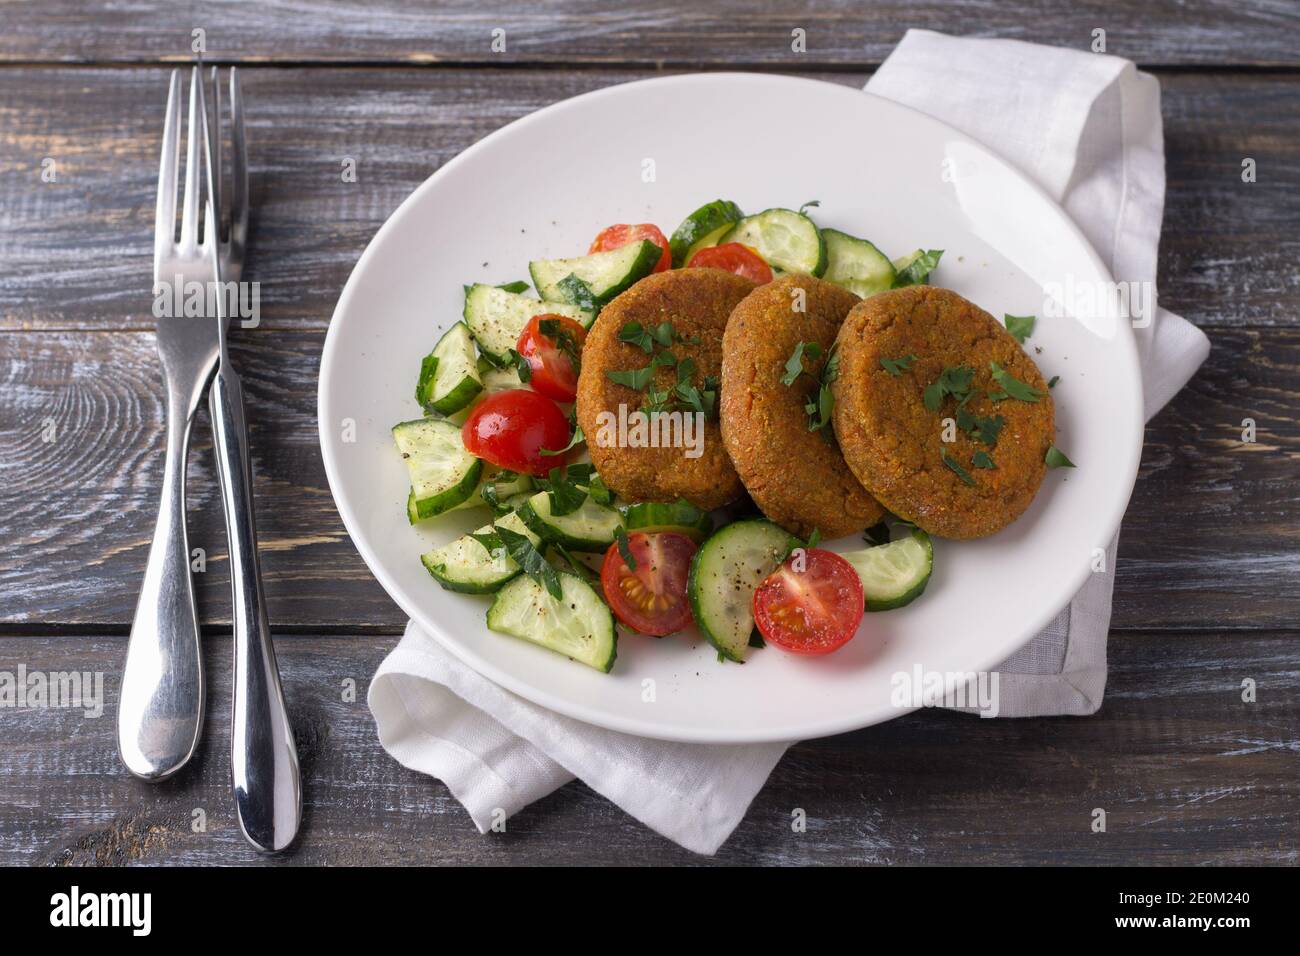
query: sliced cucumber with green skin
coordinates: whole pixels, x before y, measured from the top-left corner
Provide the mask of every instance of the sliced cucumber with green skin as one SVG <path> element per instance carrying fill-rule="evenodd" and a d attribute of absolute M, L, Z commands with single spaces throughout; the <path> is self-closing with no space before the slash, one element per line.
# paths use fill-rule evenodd
<path fill-rule="evenodd" d="M 444 419 L 426 418 L 400 423 L 392 428 L 392 433 L 396 444 L 407 464 L 411 485 L 407 508 L 411 523 L 446 512 L 468 500 L 476 489 L 484 464 L 468 452 L 462 444 L 460 427 Z"/>
<path fill-rule="evenodd" d="M 724 658 L 739 662 L 745 661 L 754 627 L 752 606 L 754 590 L 777 566 L 796 540 L 787 532 L 771 522 L 756 519 L 736 522 L 722 528 L 709 537 L 696 553 L 691 563 L 687 588 L 692 610 L 699 629 Z"/>
<path fill-rule="evenodd" d="M 617 639 L 613 616 L 597 591 L 576 574 L 559 571 L 562 597 L 558 601 L 531 577 L 519 576 L 504 586 L 497 594 L 487 613 L 487 626 L 491 630 L 527 641 L 561 654 L 604 673 L 610 672 L 616 657 Z"/>
<path fill-rule="evenodd" d="M 755 249 L 769 264 L 786 272 L 795 272 L 821 277 L 827 268 L 827 247 L 819 229 L 807 216 L 793 210 L 776 208 L 744 218 L 722 237 L 721 243 L 737 242 Z"/>
<path fill-rule="evenodd" d="M 718 199 L 704 205 L 692 212 L 675 230 L 669 241 L 673 268 L 679 268 L 685 265 L 693 254 L 701 248 L 716 244 L 719 238 L 743 218 L 743 213 L 734 202 Z"/>
<path fill-rule="evenodd" d="M 833 229 L 822 229 L 827 249 L 828 265 L 822 278 L 846 289 L 863 298 L 891 288 L 897 275 L 894 264 L 870 242 Z"/>
<path fill-rule="evenodd" d="M 506 390 L 524 388 L 525 384 L 521 379 L 516 368 L 512 367 L 494 368 L 482 374 L 483 395 L 487 395 Z"/>
<path fill-rule="evenodd" d="M 867 611 L 882 611 L 898 608 L 909 604 L 923 593 L 931 576 L 933 564 L 933 548 L 929 536 L 921 529 L 914 529 L 909 536 L 877 546 L 841 554 L 857 571 L 862 583 Z"/>
<path fill-rule="evenodd" d="M 655 532 L 660 531 L 674 531 L 685 535 L 698 542 L 703 541 L 713 529 L 713 522 L 709 513 L 683 500 L 672 503 L 635 503 L 626 506 L 623 510 L 627 531 Z"/>
<path fill-rule="evenodd" d="M 647 239 L 612 250 L 574 258 L 532 261 L 528 267 L 534 284 L 542 298 L 548 302 L 582 304 L 582 298 L 566 280 L 571 276 L 580 281 L 597 305 L 602 305 L 653 271 L 663 254 L 662 248 Z"/>
<path fill-rule="evenodd" d="M 448 544 L 421 555 L 421 561 L 430 574 L 444 589 L 464 593 L 493 593 L 520 574 L 522 569 L 503 549 L 490 552 L 480 541 L 469 535 L 465 535 Z M 491 524 L 478 529 L 473 534 L 488 534 L 496 527 L 503 527 L 524 535 L 536 546 L 540 546 L 540 539 L 526 528 L 515 514 L 510 514 Z"/>
<path fill-rule="evenodd" d="M 595 313 L 577 306 L 554 302 L 545 302 L 526 296 L 509 292 L 491 285 L 475 284 L 468 288 L 465 299 L 464 320 L 483 354 L 496 366 L 506 365 L 509 350 L 514 348 L 526 324 L 535 315 L 553 313 L 573 318 L 586 328 L 594 321 Z"/>
<path fill-rule="evenodd" d="M 524 474 L 518 474 L 507 480 L 499 480 L 494 476 L 488 476 L 479 487 L 478 494 L 482 502 L 499 514 L 506 514 L 516 509 L 510 503 L 521 495 L 531 496 L 534 486 L 531 476 Z"/>
<path fill-rule="evenodd" d="M 576 510 L 564 515 L 553 515 L 548 492 L 543 491 L 532 496 L 518 508 L 518 512 L 524 523 L 543 539 L 577 551 L 603 551 L 613 543 L 617 530 L 624 527 L 623 515 L 616 509 L 596 503 L 588 496 Z"/>
<path fill-rule="evenodd" d="M 416 399 L 427 412 L 448 415 L 456 412 L 470 404 L 482 389 L 474 340 L 468 327 L 462 321 L 452 326 L 439 340 L 430 354 L 423 359 L 416 389 Z"/>

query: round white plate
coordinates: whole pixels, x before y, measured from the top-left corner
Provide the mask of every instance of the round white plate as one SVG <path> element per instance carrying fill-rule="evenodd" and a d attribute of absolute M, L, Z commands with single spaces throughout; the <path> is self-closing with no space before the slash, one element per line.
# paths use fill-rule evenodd
<path fill-rule="evenodd" d="M 765 75 L 705 74 L 632 82 L 558 103 L 498 130 L 437 171 L 392 215 L 366 249 L 340 297 L 323 350 L 319 395 L 320 436 L 329 482 L 347 530 L 372 571 L 396 602 L 449 650 L 491 680 L 528 699 L 589 723 L 638 735 L 701 743 L 795 740 L 851 730 L 900 715 L 913 707 L 891 698 L 897 674 L 974 672 L 993 667 L 1025 643 L 1069 601 L 1118 527 L 1136 476 L 1143 432 L 1141 388 L 1131 328 L 1110 308 L 1073 309 L 1080 296 L 1111 281 L 1106 269 L 1069 218 L 1024 176 L 965 136 L 916 111 L 853 89 L 816 81 Z M 406 520 L 407 472 L 391 442 L 391 425 L 421 415 L 412 393 L 420 362 L 441 332 L 461 317 L 464 283 L 526 279 L 529 259 L 583 254 L 595 232 L 614 222 L 655 222 L 668 234 L 693 208 L 720 196 L 751 212 L 817 200 L 816 222 L 868 238 L 893 257 L 920 247 L 946 250 L 933 282 L 956 290 L 991 312 L 1040 317 L 1028 346 L 1046 377 L 1057 375 L 1057 443 L 1079 467 L 1050 472 L 1029 512 L 1000 534 L 975 542 L 936 541 L 934 575 L 925 596 L 904 610 L 866 615 L 860 633 L 843 650 L 823 658 L 801 659 L 772 648 L 756 651 L 744 666 L 719 663 L 706 643 L 681 635 L 659 640 L 621 633 L 616 666 L 608 676 L 485 628 L 486 598 L 449 594 L 432 581 L 417 557 L 485 519 L 468 513 L 413 529 Z M 1068 314 L 1048 319 L 1045 299 L 1053 290 Z"/>

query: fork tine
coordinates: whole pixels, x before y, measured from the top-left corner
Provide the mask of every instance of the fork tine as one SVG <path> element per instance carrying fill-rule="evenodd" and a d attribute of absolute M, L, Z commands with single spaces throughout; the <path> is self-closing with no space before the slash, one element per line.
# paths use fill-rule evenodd
<path fill-rule="evenodd" d="M 202 129 L 200 124 L 199 107 L 201 92 L 201 75 L 198 68 L 194 67 L 191 73 L 190 95 L 188 119 L 185 182 L 180 245 L 183 250 L 193 250 L 198 244 L 199 195 L 206 168 L 201 161 Z"/>
<path fill-rule="evenodd" d="M 212 234 L 219 243 L 221 236 L 222 207 L 221 194 L 223 189 L 222 168 L 222 102 L 218 67 L 213 66 L 211 72 L 211 82 L 213 93 L 212 124 L 208 127 L 212 134 L 211 144 L 213 193 L 212 197 L 212 207 L 215 214 L 214 228 Z"/>
<path fill-rule="evenodd" d="M 179 152 L 180 93 L 180 70 L 172 70 L 162 142 L 155 220 L 155 278 L 162 256 L 174 244 Z"/>
<path fill-rule="evenodd" d="M 231 219 L 230 242 L 238 247 L 241 254 L 246 240 L 249 206 L 247 153 L 243 113 L 241 88 L 237 68 L 232 67 L 230 71 L 230 96 L 232 119 L 231 139 L 232 165 L 230 215 Z"/>

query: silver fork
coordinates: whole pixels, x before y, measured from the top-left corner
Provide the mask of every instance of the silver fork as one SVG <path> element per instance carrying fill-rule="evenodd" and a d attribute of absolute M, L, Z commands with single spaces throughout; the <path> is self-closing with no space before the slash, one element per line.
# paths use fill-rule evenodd
<path fill-rule="evenodd" d="M 224 283 L 228 260 L 242 264 L 247 212 L 247 172 L 240 92 L 236 70 L 231 69 L 232 143 L 234 170 L 230 254 L 224 256 L 214 240 L 207 249 L 216 289 L 214 325 L 218 335 L 219 366 L 210 391 L 210 407 L 229 547 L 234 643 L 234 688 L 232 704 L 231 765 L 237 816 L 244 835 L 259 851 L 274 852 L 284 849 L 295 839 L 301 818 L 300 770 L 291 726 L 284 700 L 266 611 L 259 562 L 251 467 L 242 385 L 227 352 Z M 221 172 L 219 138 L 211 135 L 201 86 L 199 98 L 207 156 L 208 192 L 207 223 L 219 222 Z M 214 70 L 218 122 L 221 111 Z M 213 228 L 207 234 L 213 241 L 220 230 Z"/>
<path fill-rule="evenodd" d="M 209 319 L 176 317 L 158 318 L 155 338 L 166 386 L 166 450 L 159 512 L 133 622 L 123 675 L 118 714 L 119 754 L 130 772 L 148 781 L 162 781 L 183 767 L 193 754 L 201 728 L 204 703 L 204 683 L 186 523 L 185 472 L 190 430 L 203 392 L 218 362 L 219 330 Z M 181 72 L 172 72 L 162 144 L 155 222 L 154 295 L 168 294 L 178 282 L 181 294 L 195 282 L 205 288 L 215 279 L 208 251 L 217 241 L 210 219 L 202 241 L 199 234 L 201 172 L 200 167 L 202 81 L 198 66 L 191 75 L 186 158 L 186 174 L 179 243 L 176 239 L 176 203 L 180 154 Z M 236 123 L 231 237 L 221 248 L 225 275 L 237 281 L 242 271 L 243 246 L 247 225 L 247 178 L 242 149 L 243 129 Z M 232 75 L 232 98 L 238 90 Z"/>

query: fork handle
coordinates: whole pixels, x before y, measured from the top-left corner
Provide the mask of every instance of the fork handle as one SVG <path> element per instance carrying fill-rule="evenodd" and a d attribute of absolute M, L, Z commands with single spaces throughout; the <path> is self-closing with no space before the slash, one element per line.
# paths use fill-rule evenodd
<path fill-rule="evenodd" d="M 301 816 L 301 794 L 299 764 L 278 672 L 265 605 L 258 556 L 251 470 L 241 381 L 226 361 L 222 361 L 210 391 L 210 406 L 229 545 L 235 661 L 231 764 L 237 815 L 244 834 L 255 847 L 264 852 L 276 852 L 290 845 L 298 830 Z"/>
<path fill-rule="evenodd" d="M 198 395 L 184 394 L 168 382 L 167 427 L 161 501 L 130 635 L 118 706 L 118 740 L 120 757 L 133 775 L 153 783 L 168 778 L 185 765 L 195 750 L 201 728 L 204 702 L 204 682 L 186 523 L 185 479 L 188 442 Z"/>

